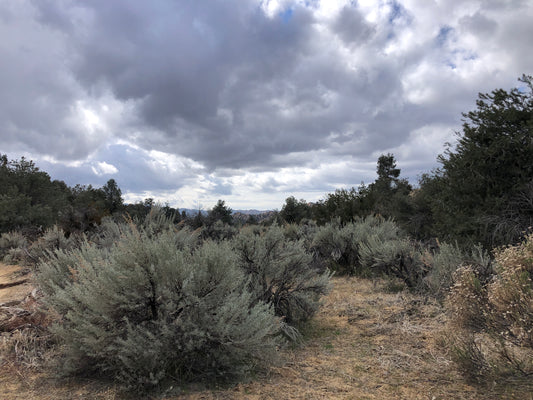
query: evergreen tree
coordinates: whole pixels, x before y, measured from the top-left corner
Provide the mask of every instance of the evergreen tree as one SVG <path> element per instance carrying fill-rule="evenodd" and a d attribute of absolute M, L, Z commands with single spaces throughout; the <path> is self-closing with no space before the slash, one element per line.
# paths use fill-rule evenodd
<path fill-rule="evenodd" d="M 58 220 L 59 215 L 68 205 L 68 189 L 64 182 L 56 181 L 51 181 L 50 177 L 46 172 L 40 171 L 33 161 L 28 161 L 23 157 L 19 160 L 8 160 L 7 155 L 1 155 L 0 160 L 0 233 L 15 229 L 34 229 L 38 227 L 43 229 L 52 225 Z"/>
<path fill-rule="evenodd" d="M 379 157 L 376 170 L 378 177 L 374 183 L 370 184 L 366 190 L 360 193 L 361 200 L 365 205 L 364 210 L 361 214 L 364 216 L 371 214 L 377 214 L 386 217 L 392 217 L 399 223 L 403 225 L 407 224 L 411 211 L 409 195 L 413 189 L 406 179 L 400 179 L 400 174 L 401 170 L 397 168 L 396 161 L 393 154 L 388 153 Z"/>
<path fill-rule="evenodd" d="M 102 187 L 105 197 L 105 204 L 108 211 L 112 214 L 123 210 L 123 204 L 122 193 L 115 180 L 113 179 L 109 179 L 106 184 Z"/>
<path fill-rule="evenodd" d="M 290 224 L 294 223 L 298 224 L 305 218 L 309 218 L 311 215 L 311 211 L 307 203 L 304 199 L 298 200 L 293 196 L 291 196 L 286 199 L 285 203 L 280 212 L 279 215 L 283 221 Z"/>
<path fill-rule="evenodd" d="M 439 158 L 442 167 L 422 185 L 422 191 L 427 189 L 433 192 L 433 198 L 429 199 L 435 222 L 434 233 L 441 237 L 450 237 L 456 239 L 466 238 L 474 242 L 481 242 L 490 247 L 516 241 L 524 230 L 531 226 L 533 221 L 533 208 L 527 198 L 531 196 L 533 181 L 533 80 L 532 76 L 524 76 L 519 80 L 523 86 L 509 91 L 498 89 L 488 94 L 479 94 L 476 110 L 463 114 L 464 120 L 462 132 L 457 133 L 459 137 L 455 148 L 450 146 Z"/>
<path fill-rule="evenodd" d="M 225 224 L 231 225 L 233 224 L 232 209 L 226 206 L 224 200 L 219 199 L 216 205 L 209 211 L 208 216 L 208 220 L 209 224 L 213 224 L 217 221 L 220 221 Z"/>

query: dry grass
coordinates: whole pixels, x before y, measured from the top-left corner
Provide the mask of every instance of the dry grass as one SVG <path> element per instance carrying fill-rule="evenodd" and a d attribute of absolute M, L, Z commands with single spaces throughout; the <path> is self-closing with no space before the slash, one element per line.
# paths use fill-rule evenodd
<path fill-rule="evenodd" d="M 325 300 L 321 311 L 305 329 L 306 340 L 302 346 L 284 351 L 285 363 L 280 367 L 272 368 L 267 375 L 257 376 L 248 382 L 222 388 L 204 388 L 191 386 L 173 390 L 173 395 L 158 396 L 167 400 L 180 399 L 433 399 L 516 399 L 533 400 L 533 386 L 523 382 L 502 384 L 497 382 L 488 387 L 471 386 L 462 378 L 439 343 L 444 343 L 443 329 L 445 318 L 442 308 L 437 304 L 405 292 L 389 293 L 383 290 L 390 283 L 383 281 L 377 283 L 364 279 L 340 277 L 334 279 L 334 289 Z M 0 370 L 0 391 L 2 399 L 113 399 L 126 398 L 111 385 L 89 380 L 59 380 L 41 369 L 30 368 L 5 362 Z"/>

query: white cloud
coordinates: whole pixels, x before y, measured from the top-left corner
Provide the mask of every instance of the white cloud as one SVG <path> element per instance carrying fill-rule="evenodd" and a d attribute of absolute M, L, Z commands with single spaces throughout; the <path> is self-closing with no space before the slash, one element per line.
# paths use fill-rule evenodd
<path fill-rule="evenodd" d="M 97 162 L 91 168 L 94 174 L 100 176 L 104 175 L 115 174 L 119 172 L 117 168 L 113 165 L 106 162 Z"/>

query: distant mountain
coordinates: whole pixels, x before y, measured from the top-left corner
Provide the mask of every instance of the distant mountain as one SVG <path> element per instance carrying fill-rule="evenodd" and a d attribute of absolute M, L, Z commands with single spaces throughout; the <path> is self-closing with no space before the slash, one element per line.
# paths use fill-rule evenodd
<path fill-rule="evenodd" d="M 198 213 L 198 209 L 180 208 L 178 209 L 179 213 L 185 212 L 187 216 L 196 216 Z M 208 214 L 208 211 L 204 210 L 200 210 L 203 216 Z"/>
<path fill-rule="evenodd" d="M 252 215 L 257 216 L 265 214 L 269 214 L 269 215 L 273 212 L 270 210 L 261 211 L 261 210 L 250 209 L 248 210 L 233 210 L 232 213 L 233 215 L 237 214 L 248 215 Z M 193 216 L 197 215 L 199 209 L 179 208 L 179 212 L 182 213 L 184 210 L 186 214 L 188 216 Z M 202 215 L 206 215 L 208 214 L 208 210 L 201 210 Z"/>
<path fill-rule="evenodd" d="M 254 209 L 251 209 L 247 210 L 235 210 L 234 209 L 233 214 L 239 213 L 247 215 L 258 215 L 270 212 L 272 210 L 264 210 L 262 211 Z"/>

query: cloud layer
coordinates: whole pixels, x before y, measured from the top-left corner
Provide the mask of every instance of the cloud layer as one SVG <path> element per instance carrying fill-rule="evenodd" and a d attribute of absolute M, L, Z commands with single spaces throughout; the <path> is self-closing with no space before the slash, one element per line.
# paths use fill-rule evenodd
<path fill-rule="evenodd" d="M 394 152 L 403 174 L 412 179 L 436 166 L 435 157 L 460 127 L 462 113 L 475 107 L 476 93 L 515 86 L 521 73 L 532 73 L 533 5 L 527 1 L 463 1 L 429 2 L 424 0 L 380 1 L 271 1 L 234 0 L 202 2 L 164 0 L 152 2 L 126 0 L 79 2 L 68 0 L 6 0 L 0 4 L 0 32 L 5 39 L 0 45 L 0 127 L 1 151 L 13 157 L 28 156 L 55 178 L 74 183 L 102 184 L 112 176 L 130 201 L 151 196 L 179 207 L 211 206 L 222 197 L 233 207 L 279 208 L 288 195 L 314 200 L 342 185 L 349 187 L 374 180 L 375 162 L 381 153 Z"/>

